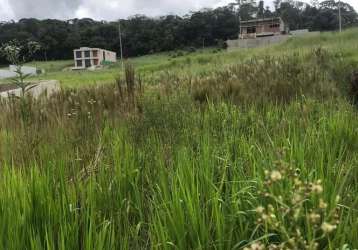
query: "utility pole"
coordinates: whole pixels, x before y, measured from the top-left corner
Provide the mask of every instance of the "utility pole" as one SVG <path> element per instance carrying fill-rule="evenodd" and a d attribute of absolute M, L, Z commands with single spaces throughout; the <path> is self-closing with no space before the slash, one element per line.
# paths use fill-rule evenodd
<path fill-rule="evenodd" d="M 241 0 L 236 0 L 236 4 L 235 2 L 234 6 L 237 6 L 237 18 L 238 20 L 237 19 L 239 26 L 239 40 L 241 37 L 241 17 L 240 13 L 241 9 Z"/>
<path fill-rule="evenodd" d="M 120 19 L 119 21 L 119 34 L 120 48 L 120 52 L 121 62 L 122 70 L 124 70 L 124 66 L 123 55 L 123 50 L 122 39 L 122 35 L 121 28 Z"/>
<path fill-rule="evenodd" d="M 338 4 L 339 18 L 339 31 L 341 34 L 342 30 L 342 25 L 341 10 L 341 0 L 339 0 Z"/>

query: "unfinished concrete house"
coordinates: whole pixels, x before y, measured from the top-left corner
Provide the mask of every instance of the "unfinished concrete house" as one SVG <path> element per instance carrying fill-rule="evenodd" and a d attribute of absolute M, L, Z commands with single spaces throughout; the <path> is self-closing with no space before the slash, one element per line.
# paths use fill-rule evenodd
<path fill-rule="evenodd" d="M 110 51 L 98 48 L 94 48 L 82 47 L 79 49 L 74 50 L 74 55 L 75 65 L 74 70 L 79 69 L 84 69 L 92 67 L 100 66 L 106 63 L 107 62 L 114 63 L 117 61 L 117 57 L 115 52 Z"/>
<path fill-rule="evenodd" d="M 259 47 L 266 46 L 279 43 L 286 41 L 290 36 L 289 26 L 279 17 L 273 18 L 268 18 L 249 20 L 245 21 L 241 21 L 239 31 L 238 39 L 234 40 L 230 40 L 226 41 L 229 50 L 233 50 L 239 48 L 254 48 Z"/>
<path fill-rule="evenodd" d="M 279 17 L 275 18 L 269 18 L 257 19 L 245 21 L 241 21 L 240 28 L 239 39 L 250 39 L 254 38 L 271 36 L 280 35 L 284 35 L 289 33 L 288 25 L 286 25 L 284 21 Z"/>

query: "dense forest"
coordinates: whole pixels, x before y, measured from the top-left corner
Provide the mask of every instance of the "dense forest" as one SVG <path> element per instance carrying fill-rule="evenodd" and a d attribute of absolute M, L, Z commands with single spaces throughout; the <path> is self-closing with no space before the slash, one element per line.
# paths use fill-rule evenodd
<path fill-rule="evenodd" d="M 324 1 L 320 3 L 316 0 L 309 4 L 297 1 L 288 0 L 275 0 L 273 10 L 265 6 L 263 1 L 258 2 L 254 0 L 239 0 L 235 3 L 214 9 L 203 9 L 184 16 L 170 15 L 153 18 L 142 15 L 133 16 L 127 19 L 120 20 L 121 28 L 123 35 L 124 53 L 126 57 L 193 47 L 211 46 L 221 44 L 226 40 L 237 37 L 239 22 L 247 19 L 278 16 L 282 17 L 289 25 L 291 30 L 300 29 L 309 29 L 315 31 L 321 31 L 338 30 L 338 3 L 333 0 Z M 32 40 L 38 42 L 42 45 L 42 49 L 37 56 L 37 60 L 67 59 L 72 57 L 72 49 L 82 46 L 99 47 L 119 52 L 119 22 L 96 21 L 88 18 L 74 19 L 64 21 L 50 19 L 46 20 L 28 19 L 0 23 L 0 44 L 15 39 L 22 41 Z M 358 24 L 358 16 L 353 7 L 346 3 L 342 2 L 341 6 L 343 29 Z M 0 58 L 0 63 L 6 62 Z"/>

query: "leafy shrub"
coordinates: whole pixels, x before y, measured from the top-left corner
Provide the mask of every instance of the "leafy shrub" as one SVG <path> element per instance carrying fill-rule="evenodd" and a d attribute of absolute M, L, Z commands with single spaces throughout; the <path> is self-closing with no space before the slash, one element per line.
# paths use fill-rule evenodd
<path fill-rule="evenodd" d="M 185 50 L 189 53 L 195 53 L 196 52 L 196 48 L 194 47 L 189 47 Z"/>
<path fill-rule="evenodd" d="M 171 56 L 173 58 L 181 57 L 185 55 L 183 51 L 176 51 L 172 53 Z"/>
<path fill-rule="evenodd" d="M 224 40 L 220 39 L 217 41 L 217 45 L 219 49 L 227 49 L 227 44 Z"/>

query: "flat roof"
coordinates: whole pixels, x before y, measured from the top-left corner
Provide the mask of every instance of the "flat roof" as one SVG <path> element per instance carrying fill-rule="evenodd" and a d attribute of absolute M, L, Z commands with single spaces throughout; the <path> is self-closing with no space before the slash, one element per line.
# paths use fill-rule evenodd
<path fill-rule="evenodd" d="M 99 49 L 101 48 L 96 48 L 84 47 L 80 47 L 82 48 L 75 49 L 75 51 L 78 50 L 101 50 Z M 104 50 L 104 49 L 100 49 L 102 50 Z"/>
<path fill-rule="evenodd" d="M 86 47 L 82 47 L 78 49 L 74 49 L 74 51 L 78 51 L 91 50 L 102 50 L 108 52 L 116 53 L 116 52 L 100 48 L 94 48 Z"/>
<path fill-rule="evenodd" d="M 243 21 L 241 21 L 242 24 L 251 23 L 266 22 L 272 21 L 276 21 L 280 22 L 283 20 L 279 17 L 273 17 L 275 18 L 271 18 L 255 19 Z"/>

